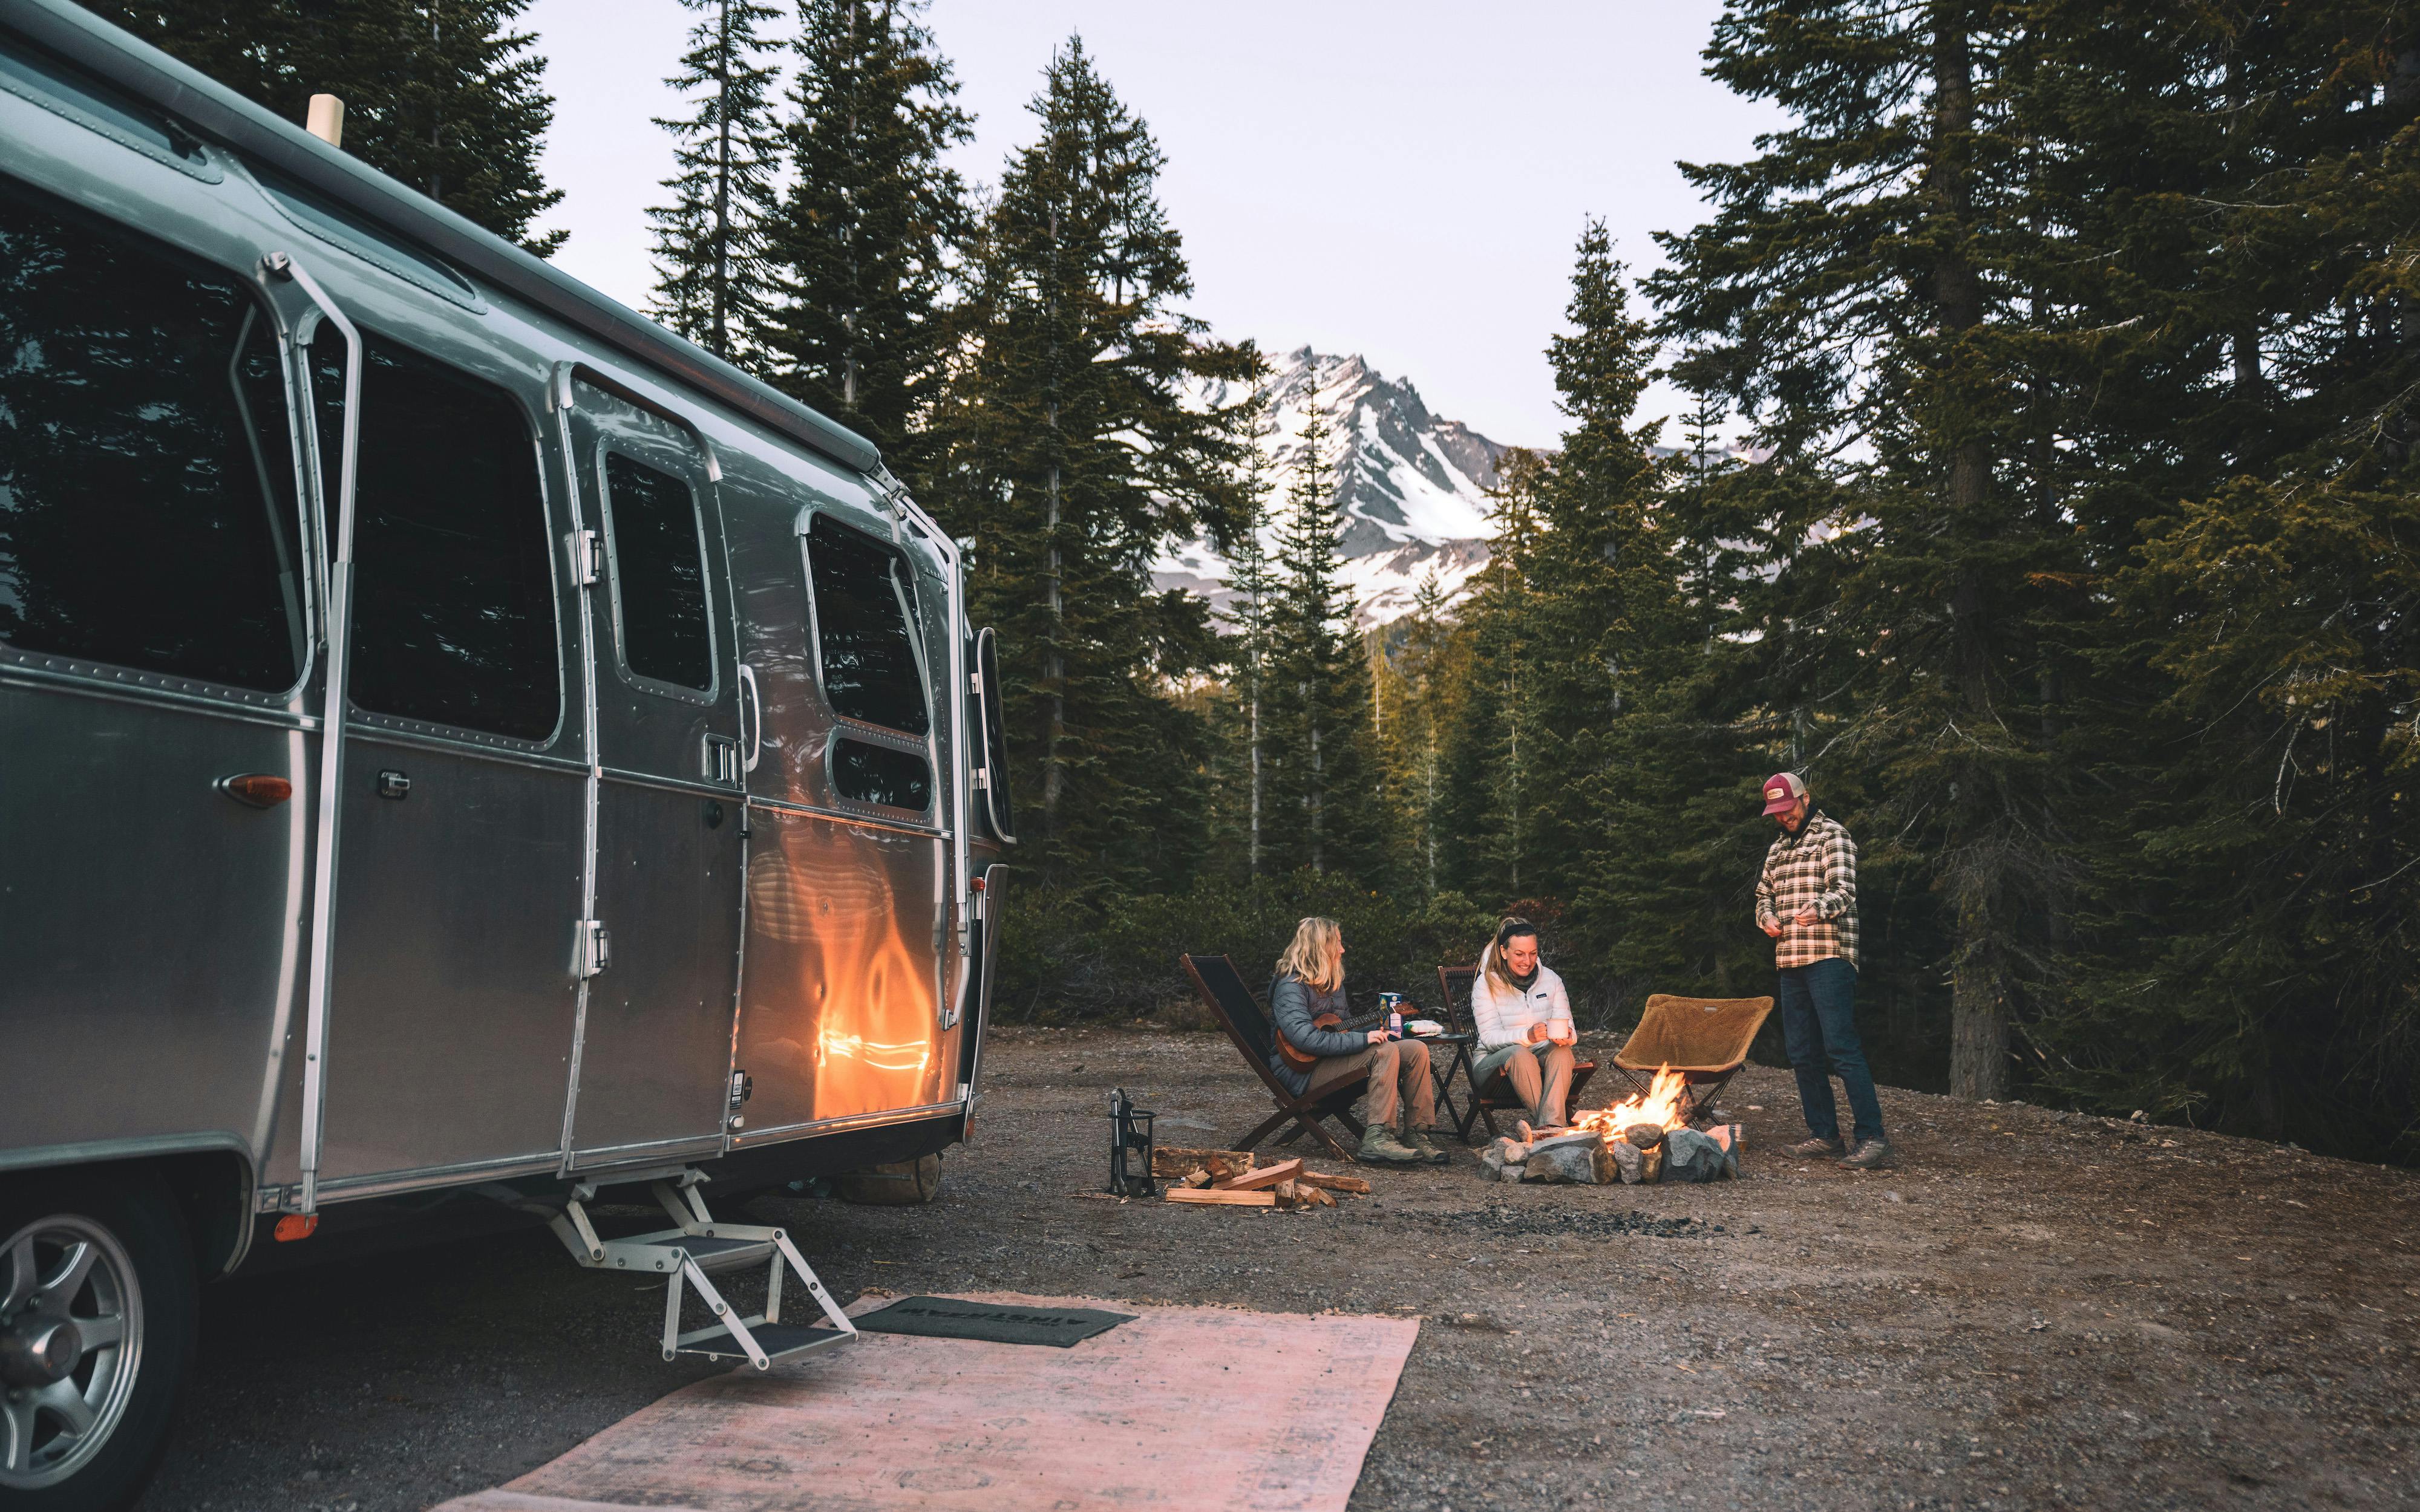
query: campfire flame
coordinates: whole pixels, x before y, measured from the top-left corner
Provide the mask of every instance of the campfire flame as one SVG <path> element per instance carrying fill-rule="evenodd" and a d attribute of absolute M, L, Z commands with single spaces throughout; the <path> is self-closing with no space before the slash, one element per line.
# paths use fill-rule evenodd
<path fill-rule="evenodd" d="M 1686 1121 L 1682 1109 L 1686 1078 L 1683 1073 L 1672 1072 L 1668 1065 L 1658 1071 L 1648 1092 L 1601 1109 L 1585 1111 L 1576 1116 L 1573 1127 L 1596 1133 L 1608 1143 L 1621 1138 L 1627 1129 L 1645 1122 L 1668 1130 L 1683 1127 Z"/>

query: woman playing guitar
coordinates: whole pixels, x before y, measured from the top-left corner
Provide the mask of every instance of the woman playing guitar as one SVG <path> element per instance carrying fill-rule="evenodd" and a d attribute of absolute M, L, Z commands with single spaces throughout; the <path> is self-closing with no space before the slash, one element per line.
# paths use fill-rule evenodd
<path fill-rule="evenodd" d="M 1270 1053 L 1271 1071 L 1296 1095 L 1306 1095 L 1367 1073 L 1369 1081 L 1366 1130 L 1356 1156 L 1359 1161 L 1388 1165 L 1444 1164 L 1450 1157 L 1432 1144 L 1427 1134 L 1435 1119 L 1435 1091 L 1427 1046 L 1415 1039 L 1390 1040 L 1383 1027 L 1356 1032 L 1342 1030 L 1346 1009 L 1341 928 L 1333 919 L 1314 917 L 1301 919 L 1293 941 L 1278 963 L 1268 999 L 1278 1036 Z M 1394 1127 L 1408 1104 L 1410 1116 L 1401 1137 Z"/>

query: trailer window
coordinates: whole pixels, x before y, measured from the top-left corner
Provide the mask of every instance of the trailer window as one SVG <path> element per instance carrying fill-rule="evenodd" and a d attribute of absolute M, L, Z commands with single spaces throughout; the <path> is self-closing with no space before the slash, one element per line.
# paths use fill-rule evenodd
<path fill-rule="evenodd" d="M 605 456 L 605 515 L 614 579 L 614 601 L 624 664 L 636 674 L 702 691 L 710 690 L 714 682 L 702 528 L 694 493 L 682 480 L 610 451 Z"/>
<path fill-rule="evenodd" d="M 562 702 L 549 535 L 533 434 L 509 394 L 365 332 L 355 513 L 352 702 L 370 712 L 529 741 L 545 740 L 558 725 Z M 336 493 L 342 430 L 345 347 L 337 333 L 324 326 L 314 341 L 314 388 L 329 500 Z"/>
<path fill-rule="evenodd" d="M 13 181 L 0 177 L 0 640 L 23 651 L 82 658 L 271 693 L 290 687 L 300 675 L 303 640 L 294 470 L 284 386 L 271 318 L 239 277 Z"/>
<path fill-rule="evenodd" d="M 931 774 L 924 758 L 909 752 L 841 736 L 833 741 L 831 761 L 835 789 L 844 796 L 856 801 L 923 811 L 929 808 L 931 799 Z"/>
<path fill-rule="evenodd" d="M 923 678 L 909 622 L 914 590 L 908 565 L 893 549 L 819 513 L 808 527 L 808 555 L 820 671 L 825 691 L 835 714 L 915 735 L 927 734 L 930 725 Z"/>

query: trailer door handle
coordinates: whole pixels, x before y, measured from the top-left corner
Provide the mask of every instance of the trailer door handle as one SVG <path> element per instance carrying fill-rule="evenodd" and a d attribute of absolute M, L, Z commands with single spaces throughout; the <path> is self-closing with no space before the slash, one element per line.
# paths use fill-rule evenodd
<path fill-rule="evenodd" d="M 389 769 L 379 772 L 377 783 L 378 795 L 385 799 L 399 800 L 407 798 L 411 789 L 411 781 L 406 774 L 399 770 Z"/>
<path fill-rule="evenodd" d="M 742 702 L 743 728 L 741 771 L 752 772 L 756 768 L 761 755 L 763 717 L 761 695 L 755 671 L 752 665 L 741 663 L 737 669 Z"/>

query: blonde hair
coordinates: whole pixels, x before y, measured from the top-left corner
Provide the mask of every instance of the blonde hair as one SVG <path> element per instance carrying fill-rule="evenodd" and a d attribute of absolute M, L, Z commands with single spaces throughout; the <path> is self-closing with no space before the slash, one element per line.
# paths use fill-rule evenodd
<path fill-rule="evenodd" d="M 1279 975 L 1295 977 L 1321 993 L 1333 992 L 1342 981 L 1341 927 L 1334 919 L 1316 916 L 1301 918 L 1293 940 L 1280 958 L 1276 967 Z"/>
<path fill-rule="evenodd" d="M 1491 983 L 1499 985 L 1508 993 L 1515 991 L 1509 969 L 1504 964 L 1502 947 L 1514 937 L 1525 934 L 1535 936 L 1539 933 L 1537 926 L 1528 919 L 1516 916 L 1504 918 L 1481 954 L 1481 972 Z"/>

